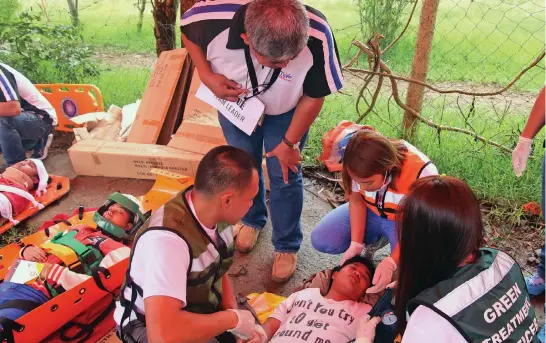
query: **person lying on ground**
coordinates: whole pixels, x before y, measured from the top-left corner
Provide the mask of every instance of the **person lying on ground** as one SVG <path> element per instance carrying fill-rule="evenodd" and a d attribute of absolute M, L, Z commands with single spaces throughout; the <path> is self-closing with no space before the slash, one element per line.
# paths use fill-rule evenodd
<path fill-rule="evenodd" d="M 0 63 L 0 147 L 5 161 L 9 166 L 26 159 L 25 150 L 32 150 L 32 158 L 42 160 L 46 158 L 53 139 L 53 131 L 58 122 L 55 109 L 33 84 L 28 78 L 8 65 Z"/>
<path fill-rule="evenodd" d="M 44 264 L 38 279 L 26 284 L 5 281 L 0 284 L 0 317 L 15 320 L 59 294 L 76 286 L 90 278 L 94 268 L 107 268 L 129 257 L 130 249 L 123 243 L 128 237 L 128 233 L 144 222 L 140 202 L 132 196 L 113 193 L 105 205 L 98 210 L 95 214 L 94 220 L 97 225 L 97 229 L 82 224 L 66 231 L 57 233 L 53 238 L 40 246 L 28 245 L 21 248 L 20 255 L 21 259 Z M 68 256 L 65 253 L 67 248 L 74 253 Z"/>
<path fill-rule="evenodd" d="M 10 221 L 15 225 L 19 222 L 12 218 L 25 210 L 29 203 L 33 203 L 37 207 L 41 209 L 43 206 L 37 203 L 34 196 L 29 192 L 36 191 L 35 195 L 41 195 L 45 193 L 49 177 L 42 161 L 35 159 L 28 159 L 17 163 L 7 168 L 0 176 L 0 215 L 4 218 Z"/>
<path fill-rule="evenodd" d="M 182 191 L 154 213 L 149 221 L 149 225 L 139 233 L 133 247 L 124 286 L 121 291 L 121 298 L 116 307 L 114 318 L 118 325 L 118 334 L 124 342 L 159 342 L 163 343 L 208 342 L 215 339 L 221 342 L 235 342 L 234 334 L 247 339 L 254 330 L 255 319 L 249 311 L 238 310 L 234 291 L 227 273 L 234 259 L 234 242 L 232 226 L 242 218 L 251 206 L 259 188 L 259 178 L 256 164 L 249 154 L 235 147 L 219 146 L 209 151 L 202 159 L 197 169 L 194 185 Z"/>
<path fill-rule="evenodd" d="M 349 259 L 342 265 L 335 268 L 328 293 L 323 297 L 318 288 L 308 288 L 294 293 L 281 303 L 263 325 L 263 329 L 258 324 L 252 337 L 247 343 L 262 343 L 266 342 L 281 343 L 316 342 L 346 343 L 356 338 L 360 320 L 366 316 L 371 310 L 371 305 L 359 301 L 365 295 L 367 290 L 371 285 L 375 269 L 371 261 L 358 255 Z M 375 318 L 366 324 L 366 328 L 375 323 L 377 325 L 379 319 Z M 361 335 L 375 334 L 375 330 L 369 330 Z M 370 342 L 374 340 L 372 335 Z"/>

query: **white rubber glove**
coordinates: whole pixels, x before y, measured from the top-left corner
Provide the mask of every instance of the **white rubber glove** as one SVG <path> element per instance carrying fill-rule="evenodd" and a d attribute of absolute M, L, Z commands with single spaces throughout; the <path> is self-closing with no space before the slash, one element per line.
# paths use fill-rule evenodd
<path fill-rule="evenodd" d="M 527 161 L 530 155 L 533 140 L 525 137 L 519 137 L 519 141 L 516 147 L 513 151 L 512 156 L 512 163 L 514 172 L 517 177 L 520 177 L 526 168 Z"/>
<path fill-rule="evenodd" d="M 234 328 L 226 331 L 233 333 L 236 336 L 245 340 L 249 339 L 254 331 L 255 323 L 255 319 L 251 312 L 246 310 L 238 310 L 228 309 L 233 312 L 237 315 L 238 320 L 237 324 Z"/>
<path fill-rule="evenodd" d="M 360 255 L 364 247 L 365 246 L 361 243 L 355 242 L 356 241 L 351 241 L 349 248 L 347 249 L 342 258 L 339 265 L 343 265 L 346 261 L 355 256 Z"/>
<path fill-rule="evenodd" d="M 266 343 L 268 339 L 267 335 L 261 325 L 257 324 L 255 324 L 254 332 L 253 333 L 250 339 L 251 340 L 246 341 L 246 343 Z"/>
<path fill-rule="evenodd" d="M 389 256 L 381 261 L 377 267 L 375 271 L 374 277 L 372 281 L 373 287 L 369 288 L 365 293 L 377 293 L 384 290 L 392 281 L 393 275 L 397 268 L 396 262 Z"/>
<path fill-rule="evenodd" d="M 381 321 L 381 317 L 374 317 L 370 319 L 370 316 L 366 314 L 363 318 L 360 319 L 359 324 L 356 335 L 356 339 L 355 343 L 373 343 L 375 337 L 376 329 L 377 324 Z"/>

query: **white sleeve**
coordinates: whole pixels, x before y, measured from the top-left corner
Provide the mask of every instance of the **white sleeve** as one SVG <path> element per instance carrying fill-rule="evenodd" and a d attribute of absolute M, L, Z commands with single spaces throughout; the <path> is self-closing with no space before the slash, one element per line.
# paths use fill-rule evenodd
<path fill-rule="evenodd" d="M 180 300 L 186 307 L 187 274 L 190 262 L 189 248 L 185 241 L 176 235 L 170 232 L 149 232 L 141 237 L 136 247 L 131 266 L 131 273 L 135 282 L 143 289 L 143 299 L 154 296 L 167 296 Z"/>
<path fill-rule="evenodd" d="M 419 178 L 423 178 L 429 176 L 438 175 L 439 173 L 437 167 L 432 163 L 431 163 L 425 167 L 421 172 L 419 176 Z"/>
<path fill-rule="evenodd" d="M 288 314 L 288 312 L 292 309 L 294 301 L 297 299 L 297 294 L 300 292 L 296 292 L 292 294 L 291 294 L 288 298 L 279 304 L 275 310 L 270 316 L 269 318 L 273 318 L 278 320 L 282 323 L 286 318 Z"/>
<path fill-rule="evenodd" d="M 445 343 L 465 343 L 466 341 L 463 337 L 446 319 L 427 307 L 423 306 L 419 306 L 413 313 L 410 318 L 402 339 L 402 343 L 436 343 L 440 342 Z"/>

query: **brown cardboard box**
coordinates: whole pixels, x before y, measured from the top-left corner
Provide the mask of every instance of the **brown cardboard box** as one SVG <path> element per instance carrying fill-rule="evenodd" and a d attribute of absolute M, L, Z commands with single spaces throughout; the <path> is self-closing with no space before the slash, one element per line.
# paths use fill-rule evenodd
<path fill-rule="evenodd" d="M 183 122 L 167 146 L 175 148 L 202 154 L 206 154 L 211 149 L 219 145 L 223 145 L 227 144 L 218 121 L 218 113 L 216 109 L 195 97 L 195 94 L 201 83 L 199 76 L 195 70 L 186 101 L 183 117 Z"/>
<path fill-rule="evenodd" d="M 72 165 L 76 175 L 85 176 L 97 176 L 142 179 L 155 179 L 155 175 L 150 172 L 152 168 L 162 169 L 184 175 L 194 177 L 203 154 L 200 154 L 158 145 L 118 142 L 111 142 L 88 139 L 79 141 L 68 150 Z M 269 181 L 265 159 L 262 164 L 266 189 L 270 189 Z"/>
<path fill-rule="evenodd" d="M 155 179 L 155 175 L 150 172 L 151 168 L 156 168 L 175 172 L 183 175 L 194 176 L 199 162 L 203 155 L 158 145 L 101 141 L 93 140 L 82 140 L 71 147 L 68 151 L 76 175 L 97 176 L 143 179 Z"/>
<path fill-rule="evenodd" d="M 134 143 L 154 144 L 157 140 L 170 107 L 171 101 L 176 90 L 187 54 L 186 49 L 178 49 L 176 50 L 166 51 L 162 52 L 157 61 L 149 80 L 137 112 L 135 121 L 132 126 L 127 142 Z"/>

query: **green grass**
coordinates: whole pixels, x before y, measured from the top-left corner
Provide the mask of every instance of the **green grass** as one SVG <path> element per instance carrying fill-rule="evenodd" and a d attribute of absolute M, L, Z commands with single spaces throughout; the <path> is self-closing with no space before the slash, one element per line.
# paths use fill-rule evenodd
<path fill-rule="evenodd" d="M 513 174 L 510 154 L 502 153 L 496 148 L 475 143 L 472 138 L 457 133 L 445 132 L 441 133 L 440 144 L 435 130 L 421 124 L 417 133 L 414 144 L 433 160 L 441 173 L 456 176 L 464 180 L 483 198 L 491 200 L 498 200 L 523 202 L 540 200 L 541 181 L 540 177 L 543 153 L 542 140 L 537 139 L 534 158 L 530 159 L 525 174 L 519 179 Z M 354 104 L 355 100 L 354 96 L 334 95 L 327 100 L 322 112 L 312 127 L 304 157 L 307 162 L 314 162 L 322 148 L 321 138 L 324 133 L 343 119 L 354 120 L 358 117 Z M 390 105 L 390 120 L 389 118 L 386 98 L 380 98 L 374 110 L 386 120 L 381 120 L 373 113 L 367 117 L 365 123 L 371 125 L 379 131 L 389 137 L 401 137 L 401 132 L 398 127 L 394 128 L 389 123 L 396 125 L 401 122 L 403 113 L 393 101 Z M 521 117 L 514 115 L 507 117 L 500 128 L 492 124 L 494 119 L 483 114 L 489 108 L 477 106 L 475 116 L 472 124 L 479 133 L 485 128 L 484 136 L 490 136 L 496 132 L 508 130 L 521 121 Z M 442 123 L 446 125 L 461 126 L 460 115 L 451 108 L 447 108 Z"/>
<path fill-rule="evenodd" d="M 432 81 L 462 82 L 506 84 L 544 48 L 544 3 L 540 0 L 460 0 L 445 0 L 440 3 L 428 77 Z M 482 198 L 521 202 L 538 201 L 540 196 L 541 149 L 541 140 L 537 139 L 535 158 L 529 161 L 528 169 L 522 178 L 517 178 L 512 174 L 510 154 L 500 153 L 498 149 L 478 144 L 460 134 L 443 132 L 439 144 L 436 131 L 421 124 L 414 143 L 434 161 L 441 172 L 465 179 Z M 80 13 L 85 40 L 99 49 L 106 48 L 118 50 L 121 55 L 125 52 L 153 53 L 156 49 L 149 3 L 145 14 L 142 34 L 137 34 L 138 11 L 131 0 L 104 0 L 94 4 L 94 0 L 80 0 L 80 7 L 84 9 Z M 98 86 L 104 95 L 106 106 L 113 103 L 121 107 L 141 97 L 149 75 L 149 69 L 140 67 L 129 68 L 115 68 L 103 71 L 99 78 L 84 80 Z M 320 9 L 327 17 L 335 33 L 341 60 L 355 53 L 355 47 L 346 55 L 353 38 L 365 41 L 360 32 L 358 14 L 353 0 L 307 0 L 306 3 Z M 323 111 L 312 127 L 307 148 L 304 152 L 307 161 L 314 161 L 320 152 L 322 134 L 343 119 L 353 120 L 357 118 L 354 95 L 338 95 L 327 97 Z M 517 108 L 511 109 L 510 115 L 501 125 L 497 124 L 491 107 L 479 102 L 471 124 L 479 131 L 485 129 L 484 135 L 491 137 L 497 133 L 523 127 L 528 113 Z M 396 74 L 409 74 L 413 58 L 420 8 L 419 4 L 417 11 L 404 37 L 383 58 Z M 438 121 L 442 115 L 442 124 L 461 127 L 463 123 L 456 106 L 452 103 L 442 111 L 444 101 L 440 98 L 427 104 L 422 112 Z M 401 133 L 398 127 L 403 114 L 392 102 L 390 124 L 371 113 L 365 120 L 387 136 L 399 137 Z M 544 69 L 536 68 L 515 85 L 516 90 L 536 92 L 544 85 Z M 48 12 L 53 23 L 70 23 L 65 0 L 47 0 Z M 387 100 L 380 98 L 375 110 L 387 119 Z M 494 138 L 512 147 L 515 138 L 501 135 Z M 23 0 L 23 6 L 36 6 L 34 0 Z M 346 89 L 347 94 L 353 94 L 355 89 Z"/>
<path fill-rule="evenodd" d="M 438 11 L 428 78 L 433 81 L 468 81 L 480 83 L 507 83 L 544 49 L 544 3 L 539 0 L 526 1 L 496 0 L 491 1 L 477 0 L 445 0 L 440 2 L 440 6 Z M 365 41 L 368 37 L 362 37 L 359 25 L 344 29 L 360 22 L 352 0 L 311 0 L 306 2 L 319 9 L 326 15 L 333 30 L 338 32 L 335 37 L 343 60 L 353 38 Z M 410 74 L 419 21 L 420 4 L 405 35 L 383 58 L 395 73 Z M 518 89 L 535 91 L 544 85 L 544 71 L 540 69 L 526 75 L 515 85 Z M 351 57 L 357 49 L 352 48 Z M 368 63 L 363 57 L 362 62 Z"/>
<path fill-rule="evenodd" d="M 92 0 L 80 0 L 80 20 L 82 24 L 82 32 L 86 42 L 98 47 L 114 47 L 121 50 L 126 50 L 134 52 L 155 52 L 155 40 L 153 30 L 154 26 L 151 3 L 147 1 L 142 30 L 140 35 L 137 31 L 139 12 L 135 6 L 136 0 L 104 0 L 100 1 Z M 52 24 L 71 24 L 70 17 L 65 0 L 47 0 L 47 12 Z M 38 9 L 38 3 L 34 0 L 22 0 L 23 8 L 27 9 L 31 7 Z"/>

